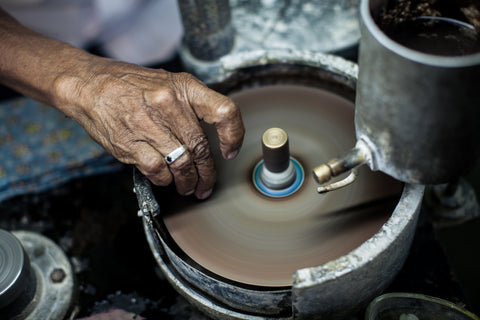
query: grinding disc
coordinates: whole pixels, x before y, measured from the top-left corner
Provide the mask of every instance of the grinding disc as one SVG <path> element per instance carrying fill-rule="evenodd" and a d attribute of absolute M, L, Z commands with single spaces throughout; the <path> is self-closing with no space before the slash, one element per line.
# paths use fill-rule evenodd
<path fill-rule="evenodd" d="M 180 196 L 168 189 L 159 188 L 159 201 L 162 211 L 160 222 L 168 245 L 187 261 L 212 275 L 241 284 L 270 287 L 287 287 L 292 285 L 292 275 L 298 269 L 320 265 L 350 252 L 376 233 L 392 212 L 398 200 L 402 184 L 380 173 L 374 173 L 365 168 L 361 168 L 356 182 L 346 188 L 320 196 L 316 191 L 317 186 L 310 173 L 315 166 L 343 153 L 353 147 L 355 142 L 353 103 L 339 96 L 320 89 L 289 85 L 254 87 L 230 95 L 241 110 L 246 130 L 243 147 L 237 158 L 229 161 L 223 159 L 218 149 L 218 140 L 212 127 L 205 128 L 209 137 L 218 175 L 215 189 L 211 197 L 204 201 Z M 262 156 L 261 136 L 264 131 L 272 127 L 285 129 L 289 138 L 291 155 L 302 165 L 305 172 L 305 180 L 299 191 L 284 198 L 270 198 L 260 193 L 252 184 L 252 171 Z"/>

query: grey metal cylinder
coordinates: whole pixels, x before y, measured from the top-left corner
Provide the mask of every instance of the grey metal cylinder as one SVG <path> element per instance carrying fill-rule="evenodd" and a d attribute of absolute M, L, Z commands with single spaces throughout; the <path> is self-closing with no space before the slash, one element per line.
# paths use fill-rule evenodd
<path fill-rule="evenodd" d="M 365 141 L 371 150 L 372 160 L 369 164 L 373 170 L 380 170 L 404 182 L 428 184 L 444 183 L 453 180 L 463 174 L 480 156 L 480 52 L 462 56 L 443 56 L 417 51 L 395 42 L 382 31 L 377 22 L 388 1 L 384 0 L 362 0 L 360 8 L 361 18 L 361 38 L 359 56 L 359 77 L 357 91 L 355 121 L 357 139 Z"/>
<path fill-rule="evenodd" d="M 30 275 L 30 261 L 24 250 L 22 245 L 18 239 L 9 232 L 0 229 L 0 309 L 11 303 L 24 292 L 26 287 L 30 285 L 29 281 Z"/>
<path fill-rule="evenodd" d="M 194 57 L 200 60 L 209 61 L 213 61 L 228 53 L 232 49 L 234 41 L 234 30 L 231 23 L 231 17 L 230 8 L 228 0 L 180 0 L 178 1 L 184 29 L 184 41 L 186 46 Z"/>

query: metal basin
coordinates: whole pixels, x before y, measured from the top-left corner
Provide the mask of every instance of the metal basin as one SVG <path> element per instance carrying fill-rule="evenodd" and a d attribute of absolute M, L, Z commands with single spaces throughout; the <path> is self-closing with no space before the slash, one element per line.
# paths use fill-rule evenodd
<path fill-rule="evenodd" d="M 233 281 L 213 275 L 180 254 L 171 242 L 166 230 L 159 223 L 162 201 L 157 201 L 155 192 L 146 178 L 135 170 L 134 179 L 136 192 L 148 242 L 156 260 L 165 275 L 176 289 L 193 304 L 212 317 L 218 319 L 342 319 L 364 306 L 385 289 L 401 268 L 406 257 L 413 237 L 423 194 L 424 186 L 404 184 L 401 196 L 390 216 L 377 232 L 359 246 L 342 256 L 317 266 L 296 270 L 292 276 L 292 285 L 288 287 L 268 288 L 240 285 Z M 354 102 L 357 76 L 357 68 L 355 64 L 334 56 L 310 52 L 290 51 L 256 51 L 222 58 L 220 67 L 211 71 L 209 86 L 224 94 L 272 84 L 291 84 L 324 89 Z"/>

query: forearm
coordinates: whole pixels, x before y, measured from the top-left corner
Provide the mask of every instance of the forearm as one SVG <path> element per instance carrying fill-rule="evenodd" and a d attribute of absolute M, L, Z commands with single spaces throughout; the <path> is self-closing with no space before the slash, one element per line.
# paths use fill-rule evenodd
<path fill-rule="evenodd" d="M 25 28 L 0 9 L 0 82 L 26 95 L 55 107 L 84 127 L 90 136 L 120 161 L 135 165 L 156 185 L 168 185 L 173 179 L 180 194 L 189 194 L 194 192 L 197 197 L 203 199 L 210 195 L 215 181 L 215 170 L 207 139 L 200 125 L 199 120 L 215 125 L 219 136 L 220 146 L 224 158 L 231 159 L 237 154 L 243 139 L 244 129 L 239 110 L 230 99 L 208 88 L 195 77 L 184 73 L 174 74 L 163 70 L 146 68 L 136 65 L 96 56 L 62 42 L 50 39 Z M 180 159 L 168 165 L 163 158 L 182 145 L 188 149 Z"/>
<path fill-rule="evenodd" d="M 45 37 L 23 26 L 5 12 L 0 9 L 0 82 L 5 85 L 23 94 L 60 109 L 64 109 L 72 105 L 65 98 L 74 92 L 76 83 L 71 79 L 77 79 L 78 84 L 87 80 L 95 65 L 94 60 L 101 59 L 86 52 L 62 42 Z M 72 110 L 60 110 L 70 116 Z"/>

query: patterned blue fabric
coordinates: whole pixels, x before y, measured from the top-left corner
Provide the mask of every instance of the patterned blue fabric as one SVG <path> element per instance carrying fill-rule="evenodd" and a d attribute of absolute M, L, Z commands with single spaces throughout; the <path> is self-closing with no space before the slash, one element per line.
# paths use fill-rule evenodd
<path fill-rule="evenodd" d="M 22 97 L 0 103 L 0 201 L 18 195 L 43 191 L 75 178 L 117 170 L 121 168 L 121 164 L 106 152 L 90 138 L 81 126 L 55 109 L 31 99 Z"/>

